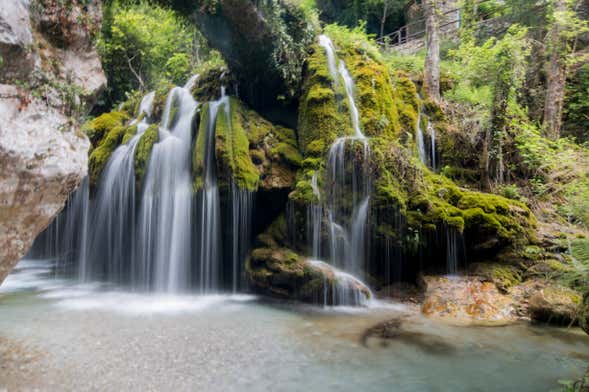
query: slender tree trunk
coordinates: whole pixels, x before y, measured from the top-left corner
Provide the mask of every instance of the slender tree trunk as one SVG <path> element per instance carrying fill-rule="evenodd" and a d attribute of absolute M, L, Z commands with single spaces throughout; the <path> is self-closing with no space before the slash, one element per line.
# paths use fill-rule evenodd
<path fill-rule="evenodd" d="M 424 77 L 424 85 L 425 91 L 430 98 L 436 102 L 440 102 L 440 62 L 439 21 L 436 0 L 424 0 L 423 3 L 426 20 L 426 53 Z"/>
<path fill-rule="evenodd" d="M 493 105 L 491 116 L 491 126 L 487 136 L 488 150 L 488 157 L 487 170 L 488 178 L 498 184 L 504 183 L 504 171 L 503 148 L 507 120 L 506 115 L 509 97 L 510 84 L 500 75 L 497 80 L 494 90 Z"/>
<path fill-rule="evenodd" d="M 566 80 L 566 64 L 565 59 L 566 43 L 562 36 L 562 27 L 558 20 L 554 20 L 550 33 L 549 44 L 550 42 L 550 56 L 547 69 L 547 88 L 544 109 L 544 118 L 543 122 L 545 135 L 554 140 L 560 138 L 560 133 L 565 92 Z M 557 13 L 566 11 L 566 4 L 565 0 L 554 0 L 554 9 Z"/>
<path fill-rule="evenodd" d="M 380 36 L 381 38 L 384 37 L 384 33 L 386 20 L 388 15 L 388 0 L 384 0 L 383 5 L 383 12 L 381 20 L 380 29 Z"/>

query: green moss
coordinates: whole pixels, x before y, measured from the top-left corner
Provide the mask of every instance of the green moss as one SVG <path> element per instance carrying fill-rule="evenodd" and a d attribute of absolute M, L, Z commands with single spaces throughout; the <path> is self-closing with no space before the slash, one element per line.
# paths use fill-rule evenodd
<path fill-rule="evenodd" d="M 328 69 L 326 56 L 324 50 L 318 45 L 314 45 L 311 53 L 307 60 L 301 98 L 300 98 L 298 129 L 300 149 L 307 154 L 308 145 L 313 142 L 328 146 L 332 144 L 336 137 L 351 134 L 352 131 L 348 111 L 338 110 L 338 102 L 333 86 L 333 82 Z"/>
<path fill-rule="evenodd" d="M 383 138 L 371 138 L 371 167 L 373 167 L 375 193 L 372 206 L 379 210 L 381 216 L 387 217 L 392 209 L 404 215 L 410 230 L 442 230 L 453 228 L 460 232 L 464 231 L 468 233 L 469 242 L 468 246 L 497 250 L 505 246 L 525 244 L 534 240 L 535 218 L 528 208 L 522 203 L 491 194 L 475 192 L 460 188 L 447 178 L 430 172 L 407 150 L 394 141 Z"/>
<path fill-rule="evenodd" d="M 302 158 L 300 152 L 296 148 L 289 144 L 281 142 L 271 151 L 275 154 L 278 154 L 285 162 L 295 167 L 300 167 L 302 163 Z"/>
<path fill-rule="evenodd" d="M 82 130 L 89 138 L 93 148 L 97 147 L 112 129 L 124 125 L 122 124 L 130 118 L 125 112 L 117 111 L 107 113 L 103 114 L 89 121 L 83 125 Z"/>
<path fill-rule="evenodd" d="M 232 177 L 238 187 L 244 189 L 253 190 L 257 189 L 259 178 L 259 173 L 256 167 L 253 163 L 249 154 L 249 141 L 243 123 L 243 118 L 240 113 L 242 109 L 239 101 L 234 98 L 230 98 L 230 104 L 228 109 L 224 105 L 220 107 L 217 115 L 216 130 L 216 148 L 217 162 L 221 162 L 221 166 L 227 175 Z"/>
<path fill-rule="evenodd" d="M 137 132 L 137 125 L 133 125 L 126 128 L 124 135 L 122 139 L 121 144 L 126 144 Z"/>
<path fill-rule="evenodd" d="M 135 151 L 134 160 L 135 179 L 137 185 L 137 189 L 140 189 L 148 166 L 150 156 L 154 145 L 159 140 L 159 129 L 158 125 L 154 124 L 147 128 L 147 129 L 141 136 L 139 140 Z"/>
<path fill-rule="evenodd" d="M 126 130 L 126 128 L 119 125 L 112 128 L 95 149 L 91 153 L 89 159 L 89 176 L 91 186 L 95 186 L 112 153 L 120 144 Z"/>
<path fill-rule="evenodd" d="M 503 292 L 508 292 L 515 286 L 522 282 L 523 274 L 519 268 L 513 265 L 509 265 L 494 263 L 475 263 L 469 267 L 472 273 L 483 277 L 493 282 L 497 287 L 497 288 Z"/>

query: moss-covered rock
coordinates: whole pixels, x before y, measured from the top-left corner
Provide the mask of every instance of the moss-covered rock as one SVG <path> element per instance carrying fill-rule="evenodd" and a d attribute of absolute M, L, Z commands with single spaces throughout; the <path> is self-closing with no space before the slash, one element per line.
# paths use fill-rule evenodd
<path fill-rule="evenodd" d="M 89 178 L 91 186 L 96 186 L 101 174 L 114 150 L 120 145 L 126 130 L 124 126 L 119 125 L 111 128 L 97 147 L 93 149 L 89 157 Z"/>
<path fill-rule="evenodd" d="M 191 91 L 194 98 L 199 102 L 204 102 L 215 101 L 221 97 L 222 89 L 224 88 L 228 91 L 233 91 L 237 87 L 237 83 L 231 72 L 225 67 L 217 67 L 206 70 L 197 78 Z"/>
<path fill-rule="evenodd" d="M 249 141 L 242 121 L 243 117 L 239 113 L 241 108 L 238 100 L 234 98 L 230 98 L 227 102 L 229 108 L 222 104 L 217 115 L 216 130 L 216 149 L 217 165 L 221 167 L 220 174 L 227 176 L 226 181 L 232 178 L 237 186 L 243 189 L 256 190 L 258 185 L 260 174 L 253 163 L 249 154 Z"/>
<path fill-rule="evenodd" d="M 89 121 L 83 125 L 82 130 L 89 138 L 92 146 L 92 150 L 102 143 L 103 139 L 115 128 L 121 126 L 129 119 L 129 115 L 125 112 L 121 111 L 115 111 L 103 114 Z"/>
<path fill-rule="evenodd" d="M 158 125 L 154 124 L 149 126 L 141 136 L 136 146 L 134 158 L 134 166 L 136 185 L 136 189 L 141 189 L 141 186 L 148 167 L 149 160 L 154 144 L 159 140 L 159 129 Z"/>
<path fill-rule="evenodd" d="M 576 323 L 579 317 L 579 309 L 582 302 L 582 298 L 576 291 L 560 286 L 552 284 L 548 284 L 542 289 L 533 294 L 529 300 L 529 310 L 530 316 L 533 320 L 551 323 L 561 325 L 570 325 Z"/>
<path fill-rule="evenodd" d="M 342 297 L 335 294 L 339 284 L 348 288 L 348 293 L 354 293 L 353 298 L 344 299 L 353 302 L 356 298 L 356 292 L 360 298 L 358 305 L 371 298 L 370 290 L 361 282 L 339 275 L 337 270 L 325 263 L 309 260 L 289 248 L 288 242 L 287 223 L 284 215 L 280 215 L 263 233 L 258 236 L 256 241 L 258 248 L 254 249 L 246 263 L 246 273 L 254 289 L 263 294 L 279 298 L 318 304 L 336 305 Z"/>
<path fill-rule="evenodd" d="M 234 97 L 229 97 L 229 108 L 223 102 L 218 110 L 215 127 L 215 150 L 217 166 L 217 175 L 222 185 L 226 185 L 233 181 L 242 189 L 255 190 L 259 188 L 266 190 L 290 188 L 294 183 L 295 172 L 301 162 L 301 158 L 294 130 L 272 124 Z M 193 154 L 194 186 L 197 191 L 202 185 L 202 175 L 204 171 L 204 149 L 205 137 L 210 115 L 209 102 L 202 106 L 200 117 L 200 125 L 197 134 Z"/>

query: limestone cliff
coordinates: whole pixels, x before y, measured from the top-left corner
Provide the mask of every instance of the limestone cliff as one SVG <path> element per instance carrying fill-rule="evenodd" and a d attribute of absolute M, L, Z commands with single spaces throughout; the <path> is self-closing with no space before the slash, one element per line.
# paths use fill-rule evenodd
<path fill-rule="evenodd" d="M 101 2 L 93 0 L 82 6 L 72 1 L 40 0 L 14 0 L 0 3 L 0 106 L 0 211 L 0 283 L 26 252 L 36 236 L 62 208 L 69 194 L 87 174 L 87 153 L 90 141 L 78 129 L 78 119 L 87 111 L 107 83 L 92 39 L 101 24 Z"/>

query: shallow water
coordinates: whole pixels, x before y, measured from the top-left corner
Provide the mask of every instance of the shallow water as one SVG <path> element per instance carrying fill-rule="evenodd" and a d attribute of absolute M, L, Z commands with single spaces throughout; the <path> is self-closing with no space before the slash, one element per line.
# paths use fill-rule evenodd
<path fill-rule="evenodd" d="M 274 302 L 247 295 L 172 296 L 147 295 L 122 291 L 98 285 L 79 285 L 52 278 L 49 263 L 23 261 L 0 289 L 0 389 L 80 390 L 269 391 L 507 391 L 546 391 L 558 389 L 557 379 L 578 377 L 589 363 L 589 337 L 576 329 L 561 329 L 520 325 L 493 328 L 453 327 L 423 318 L 413 309 L 402 305 L 381 304 L 368 309 L 326 309 Z M 361 337 L 365 329 L 380 321 L 403 317 L 400 335 L 388 342 L 370 338 L 364 346 Z"/>

